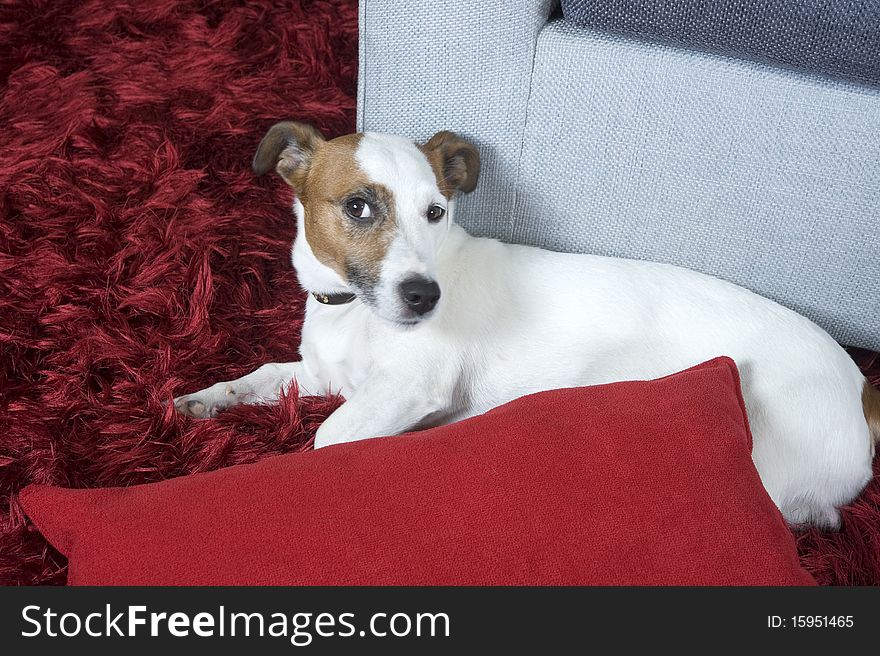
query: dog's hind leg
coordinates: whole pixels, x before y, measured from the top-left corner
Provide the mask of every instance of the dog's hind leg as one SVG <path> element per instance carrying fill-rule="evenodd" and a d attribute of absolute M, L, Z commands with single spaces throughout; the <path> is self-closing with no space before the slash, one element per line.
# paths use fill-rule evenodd
<path fill-rule="evenodd" d="M 174 406 L 182 415 L 200 418 L 211 418 L 216 416 L 219 411 L 236 405 L 272 403 L 278 400 L 282 390 L 288 388 L 295 380 L 300 396 L 325 393 L 329 390 L 314 376 L 302 362 L 269 363 L 244 376 L 234 380 L 220 382 L 197 392 L 180 396 L 174 399 Z"/>

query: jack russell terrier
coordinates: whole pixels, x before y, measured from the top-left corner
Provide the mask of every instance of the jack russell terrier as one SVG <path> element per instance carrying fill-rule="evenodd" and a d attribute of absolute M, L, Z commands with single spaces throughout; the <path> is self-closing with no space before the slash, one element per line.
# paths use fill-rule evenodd
<path fill-rule="evenodd" d="M 673 265 L 555 252 L 470 236 L 453 221 L 455 192 L 471 192 L 477 183 L 481 159 L 475 146 L 449 131 L 440 132 L 422 145 L 397 136 L 364 132 L 327 140 L 313 127 L 295 122 L 274 124 L 260 143 L 252 164 L 258 176 L 274 168 L 296 193 L 293 209 L 299 226 L 291 257 L 301 285 L 308 291 L 299 362 L 265 364 L 252 373 L 175 399 L 175 407 L 184 415 L 205 418 L 236 404 L 273 402 L 292 383 L 301 395 L 340 394 L 347 400 L 317 430 L 314 448 L 444 424 L 479 414 L 518 397 L 542 390 L 662 377 L 725 353 L 737 362 L 754 439 L 753 460 L 768 492 L 789 523 L 838 527 L 840 506 L 855 498 L 871 478 L 874 441 L 880 433 L 880 398 L 848 355 L 828 334 L 804 317 L 733 284 Z"/>

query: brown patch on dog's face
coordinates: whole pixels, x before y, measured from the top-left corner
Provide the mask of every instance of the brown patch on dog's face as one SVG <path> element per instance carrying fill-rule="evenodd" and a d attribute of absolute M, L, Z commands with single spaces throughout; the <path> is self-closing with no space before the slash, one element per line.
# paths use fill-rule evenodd
<path fill-rule="evenodd" d="M 293 122 L 284 122 L 272 127 L 259 146 L 254 161 L 254 172 L 263 173 L 273 167 L 296 192 L 304 210 L 304 226 L 306 238 L 312 251 L 318 260 L 338 273 L 341 278 L 369 297 L 378 279 L 382 262 L 397 230 L 394 197 L 388 189 L 369 180 L 357 163 L 356 152 L 363 135 L 357 134 L 343 136 L 327 141 L 314 128 Z M 369 207 L 370 217 L 361 219 L 353 216 L 347 211 L 348 203 L 361 201 Z"/>
<path fill-rule="evenodd" d="M 456 191 L 462 191 L 468 193 L 474 190 L 478 181 L 480 169 L 480 159 L 479 152 L 474 145 L 450 131 L 442 131 L 437 133 L 425 144 L 417 144 L 418 148 L 424 153 L 434 172 L 440 192 L 448 199 L 452 197 Z"/>
<path fill-rule="evenodd" d="M 361 135 L 349 135 L 327 143 L 316 151 L 312 166 L 298 195 L 304 208 L 306 238 L 315 256 L 324 264 L 335 270 L 343 279 L 368 294 L 379 278 L 382 262 L 397 230 L 394 199 L 389 189 L 368 180 L 354 158 Z M 362 200 L 368 206 L 371 216 L 359 221 L 346 213 L 346 204 Z"/>

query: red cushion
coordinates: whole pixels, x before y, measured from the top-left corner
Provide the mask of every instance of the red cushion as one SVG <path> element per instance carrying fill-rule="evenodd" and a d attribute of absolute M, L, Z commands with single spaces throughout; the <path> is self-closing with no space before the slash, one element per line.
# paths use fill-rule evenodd
<path fill-rule="evenodd" d="M 722 357 L 660 380 L 550 391 L 518 399 L 479 417 L 421 433 L 346 444 L 126 489 L 73 490 L 33 485 L 20 494 L 26 511 L 45 536 L 68 557 L 71 585 L 130 584 L 813 584 L 813 579 L 800 568 L 791 532 L 762 487 L 750 457 L 751 442 L 734 362 Z"/>

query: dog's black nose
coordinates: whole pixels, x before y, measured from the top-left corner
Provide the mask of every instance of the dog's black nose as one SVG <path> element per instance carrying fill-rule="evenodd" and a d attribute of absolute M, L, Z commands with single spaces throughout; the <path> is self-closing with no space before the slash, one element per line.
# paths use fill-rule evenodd
<path fill-rule="evenodd" d="M 436 305 L 441 295 L 440 289 L 437 283 L 423 278 L 413 278 L 400 284 L 399 290 L 402 297 L 407 306 L 413 311 L 419 315 L 423 315 L 432 310 Z"/>

